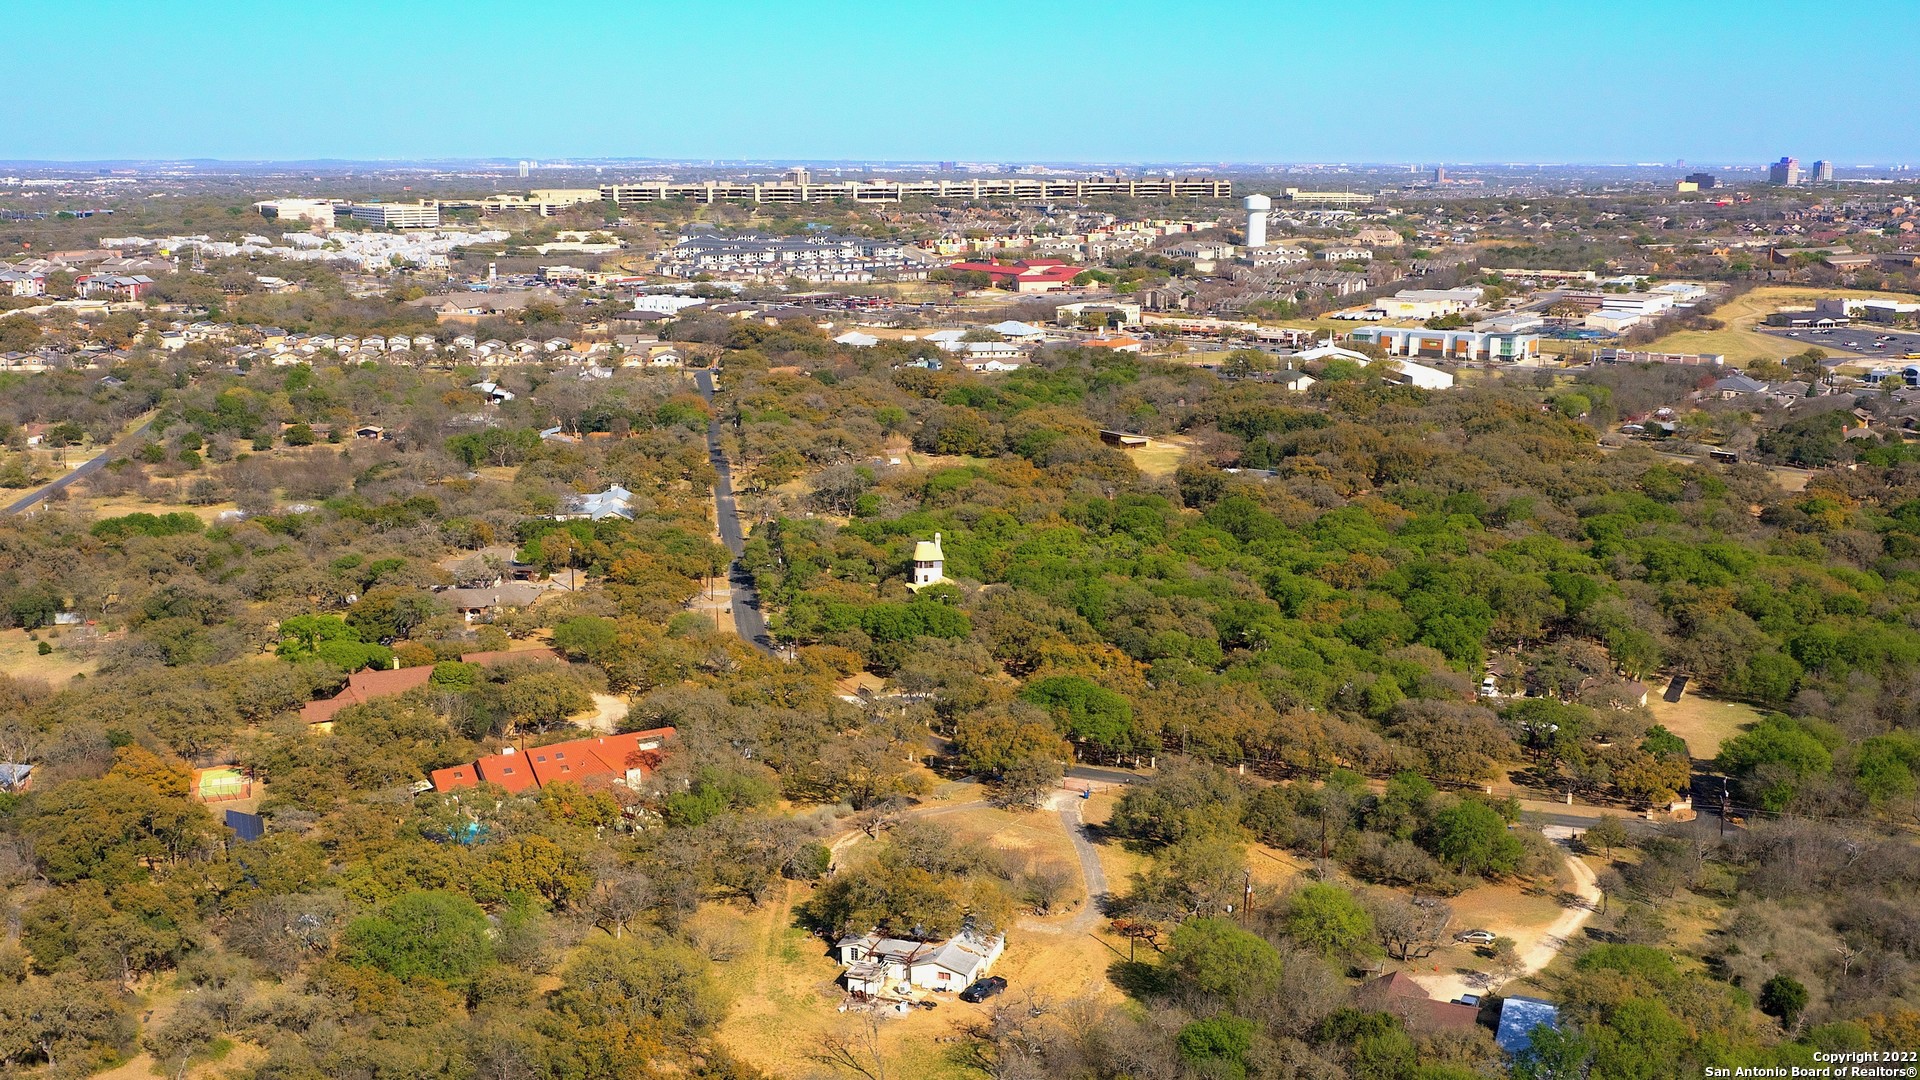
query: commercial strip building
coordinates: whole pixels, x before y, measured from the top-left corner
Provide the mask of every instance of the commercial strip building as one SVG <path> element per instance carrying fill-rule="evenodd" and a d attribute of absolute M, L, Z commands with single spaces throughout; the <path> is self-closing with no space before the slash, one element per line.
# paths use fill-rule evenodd
<path fill-rule="evenodd" d="M 1474 286 L 1453 289 L 1427 290 L 1402 290 L 1393 296 L 1377 299 L 1370 310 L 1379 312 L 1384 318 L 1424 319 L 1456 314 L 1478 306 L 1484 294 L 1483 288 Z"/>
<path fill-rule="evenodd" d="M 1367 326 L 1352 332 L 1352 339 L 1385 348 L 1392 356 L 1413 356 L 1432 354 L 1449 359 L 1474 361 L 1485 360 L 1516 361 L 1538 357 L 1540 336 L 1532 333 L 1504 333 L 1467 330 L 1440 330 Z"/>
<path fill-rule="evenodd" d="M 1603 348 L 1596 351 L 1595 358 L 1599 363 L 1624 363 L 1629 364 L 1650 363 L 1684 365 L 1720 366 L 1725 364 L 1725 354 L 1691 354 L 1625 350 L 1614 348 Z"/>
<path fill-rule="evenodd" d="M 621 205 L 679 199 L 702 202 L 805 203 L 846 200 L 858 203 L 886 203 L 918 198 L 941 200 L 1016 200 L 1081 199 L 1098 197 L 1224 199 L 1233 197 L 1231 180 L 1202 178 L 1093 178 L 1074 180 L 1032 177 L 1012 177 L 963 180 L 809 182 L 805 177 L 758 183 L 715 181 L 684 183 L 665 181 L 604 185 L 599 188 L 600 198 Z"/>

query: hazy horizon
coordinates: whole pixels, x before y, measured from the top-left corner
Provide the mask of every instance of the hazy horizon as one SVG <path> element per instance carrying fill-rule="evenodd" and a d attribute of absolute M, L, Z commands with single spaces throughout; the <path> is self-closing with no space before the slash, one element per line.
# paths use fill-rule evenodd
<path fill-rule="evenodd" d="M 1870 67 L 1872 94 L 1860 94 L 1860 77 L 1813 79 L 1804 6 L 1710 0 L 1680 8 L 1637 0 L 1571 11 L 1501 0 L 1461 8 L 1394 0 L 1369 6 L 1364 23 L 1326 5 L 1227 2 L 1196 9 L 1124 1 L 1093 11 L 985 2 L 962 11 L 827 0 L 804 7 L 754 0 L 731 5 L 723 23 L 689 5 L 575 0 L 529 12 L 494 0 L 426 0 L 406 7 L 356 0 L 319 7 L 197 0 L 166 4 L 100 0 L 78 34 L 67 6 L 40 2 L 12 6 L 8 20 L 41 71 L 162 75 L 136 96 L 66 92 L 51 105 L 21 110 L 0 142 L 0 160 L 50 163 L 159 161 L 338 162 L 607 157 L 681 161 L 1360 162 L 1390 151 L 1407 162 L 1604 163 L 1642 160 L 1763 163 L 1781 156 L 1876 164 L 1912 158 L 1916 132 L 1898 105 L 1920 93 L 1920 72 L 1891 63 Z M 1907 4 L 1878 0 L 1820 11 L 1818 40 L 1838 48 L 1878 40 L 1912 14 Z"/>

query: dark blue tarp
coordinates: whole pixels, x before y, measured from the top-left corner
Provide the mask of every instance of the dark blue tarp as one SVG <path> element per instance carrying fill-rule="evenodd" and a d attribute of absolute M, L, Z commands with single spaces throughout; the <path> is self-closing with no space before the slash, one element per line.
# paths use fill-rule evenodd
<path fill-rule="evenodd" d="M 260 839 L 264 834 L 264 819 L 259 815 L 228 809 L 225 813 L 225 824 L 243 841 L 252 841 Z"/>

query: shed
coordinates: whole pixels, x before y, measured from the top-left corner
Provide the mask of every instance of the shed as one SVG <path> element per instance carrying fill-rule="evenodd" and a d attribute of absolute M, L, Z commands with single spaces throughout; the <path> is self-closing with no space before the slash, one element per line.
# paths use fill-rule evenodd
<path fill-rule="evenodd" d="M 33 766 L 28 764 L 0 762 L 0 792 L 19 793 L 28 790 L 32 782 Z"/>

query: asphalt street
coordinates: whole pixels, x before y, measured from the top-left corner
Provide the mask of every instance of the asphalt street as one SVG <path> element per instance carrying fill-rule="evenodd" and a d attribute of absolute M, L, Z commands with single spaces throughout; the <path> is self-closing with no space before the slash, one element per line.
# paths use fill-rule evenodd
<path fill-rule="evenodd" d="M 64 476 L 5 507 L 3 513 L 18 514 L 104 467 L 117 451 L 128 452 L 144 438 L 152 425 L 149 420 L 120 441 L 105 449 L 98 455 L 75 468 Z"/>
<path fill-rule="evenodd" d="M 716 417 L 709 422 L 708 439 L 710 460 L 716 475 L 714 492 L 718 529 L 723 543 L 735 557 L 728 571 L 731 594 L 731 606 L 738 636 L 764 652 L 771 653 L 772 643 L 752 578 L 739 559 L 744 547 L 744 536 L 731 483 L 730 463 L 722 447 L 719 422 Z M 702 369 L 695 372 L 695 380 L 703 397 L 711 404 L 715 392 L 711 371 Z"/>

